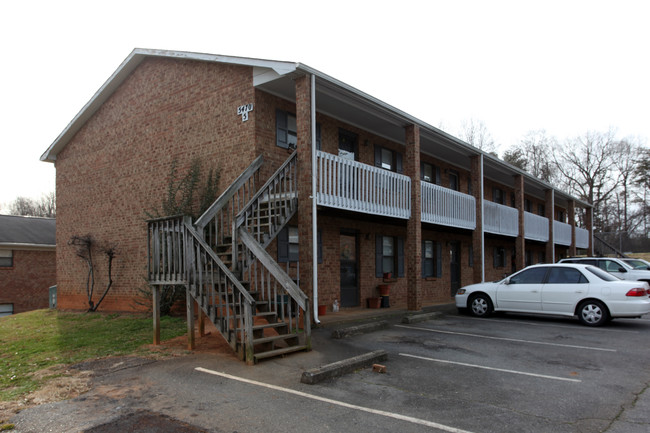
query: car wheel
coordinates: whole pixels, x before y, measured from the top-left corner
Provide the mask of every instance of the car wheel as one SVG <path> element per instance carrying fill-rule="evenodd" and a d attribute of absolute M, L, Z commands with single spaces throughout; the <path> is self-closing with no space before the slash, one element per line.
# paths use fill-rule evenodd
<path fill-rule="evenodd" d="M 472 297 L 469 302 L 470 307 L 469 310 L 472 315 L 476 317 L 486 317 L 492 312 L 493 308 L 492 302 L 488 296 L 484 294 L 477 294 Z"/>
<path fill-rule="evenodd" d="M 586 301 L 581 304 L 578 309 L 578 317 L 581 323 L 588 326 L 600 326 L 609 321 L 609 314 L 606 307 L 599 301 L 594 300 L 590 301 Z"/>

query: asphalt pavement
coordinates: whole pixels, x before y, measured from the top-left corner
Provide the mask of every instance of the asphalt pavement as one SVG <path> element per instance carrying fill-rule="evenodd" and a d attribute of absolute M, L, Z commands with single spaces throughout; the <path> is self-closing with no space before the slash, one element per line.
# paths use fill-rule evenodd
<path fill-rule="evenodd" d="M 455 428 L 451 422 L 437 423 L 431 410 L 421 411 L 415 410 L 421 403 L 417 389 L 404 389 L 411 385 L 399 384 L 399 378 L 391 369 L 396 365 L 395 352 L 384 353 L 388 358 L 374 358 L 368 354 L 380 355 L 398 324 L 440 320 L 457 314 L 452 303 L 431 307 L 417 315 L 398 309 L 324 315 L 320 326 L 312 330 L 313 351 L 267 360 L 250 367 L 237 359 L 229 348 L 220 344 L 218 334 L 202 337 L 205 349 L 157 361 L 131 357 L 96 360 L 77 367 L 95 371 L 91 391 L 73 399 L 34 407 L 23 411 L 11 419 L 17 433 L 67 432 L 103 433 L 116 431 L 177 433 L 281 431 L 285 432 L 378 431 L 422 432 L 427 431 L 497 431 L 498 421 L 492 427 L 478 423 L 470 429 Z M 572 430 L 570 425 L 564 431 L 605 431 L 609 433 L 650 432 L 650 392 L 645 388 L 600 430 Z M 323 384 L 300 382 L 306 372 L 338 367 L 342 369 L 325 378 Z M 363 338 L 360 333 L 387 333 L 387 338 Z M 382 363 L 389 373 L 373 370 L 372 365 Z M 370 356 L 363 364 L 350 369 L 351 363 Z M 459 410 L 438 403 L 435 410 Z M 449 326 L 442 320 L 442 328 Z M 538 431 L 531 425 L 529 431 Z"/>

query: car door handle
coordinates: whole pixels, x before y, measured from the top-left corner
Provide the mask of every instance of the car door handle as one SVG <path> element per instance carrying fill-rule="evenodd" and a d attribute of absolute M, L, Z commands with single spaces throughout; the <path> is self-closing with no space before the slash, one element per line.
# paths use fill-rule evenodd
<path fill-rule="evenodd" d="M 531 293 L 538 293 L 538 290 L 532 290 Z"/>

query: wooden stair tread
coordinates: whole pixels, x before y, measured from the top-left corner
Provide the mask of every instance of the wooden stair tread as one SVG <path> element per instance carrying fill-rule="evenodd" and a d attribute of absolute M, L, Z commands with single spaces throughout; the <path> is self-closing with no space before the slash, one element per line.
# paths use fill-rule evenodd
<path fill-rule="evenodd" d="M 296 346 L 292 346 L 284 348 L 276 349 L 269 351 L 257 353 L 253 355 L 255 360 L 256 361 L 262 359 L 274 357 L 294 352 L 307 350 L 307 345 L 298 345 Z"/>
<path fill-rule="evenodd" d="M 284 340 L 287 340 L 295 338 L 299 338 L 299 335 L 294 333 L 290 333 L 292 334 L 282 334 L 273 336 L 263 337 L 253 339 L 253 345 Z"/>

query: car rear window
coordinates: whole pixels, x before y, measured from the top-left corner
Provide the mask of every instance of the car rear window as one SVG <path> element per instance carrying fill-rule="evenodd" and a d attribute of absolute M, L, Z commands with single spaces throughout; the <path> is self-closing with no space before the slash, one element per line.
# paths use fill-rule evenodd
<path fill-rule="evenodd" d="M 619 278 L 618 278 L 600 269 L 593 266 L 587 266 L 586 269 L 590 272 L 595 275 L 599 278 L 605 281 L 616 281 L 621 279 Z"/>

